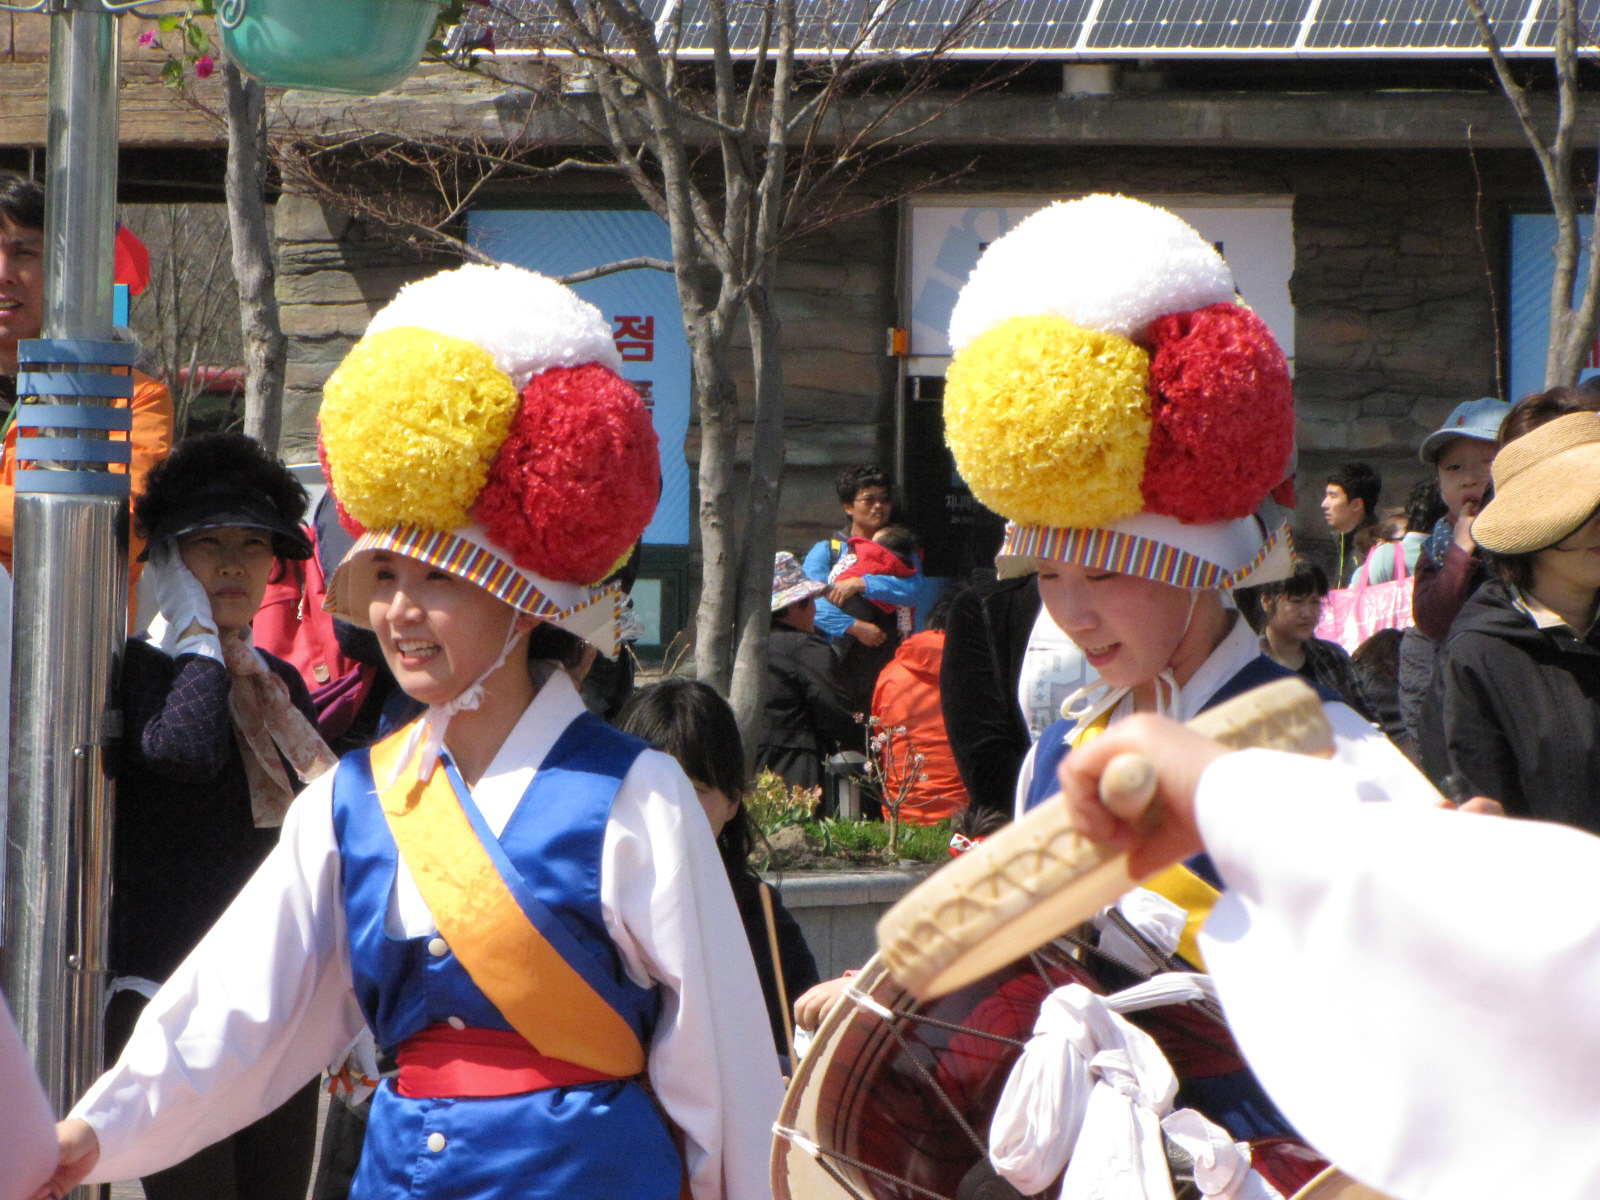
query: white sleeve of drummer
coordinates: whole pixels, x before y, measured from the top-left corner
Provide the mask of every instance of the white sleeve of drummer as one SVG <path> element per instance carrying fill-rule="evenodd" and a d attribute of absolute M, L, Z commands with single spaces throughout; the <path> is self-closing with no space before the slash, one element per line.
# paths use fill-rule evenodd
<path fill-rule="evenodd" d="M 1228 888 L 1201 933 L 1201 944 L 1238 1043 L 1270 1094 L 1309 1141 L 1352 1175 L 1398 1200 L 1492 1200 L 1535 1192 L 1544 1200 L 1600 1197 L 1600 1019 L 1600 911 L 1593 903 L 1593 880 L 1600 876 L 1600 839 L 1565 827 L 1394 805 L 1351 804 L 1356 776 L 1345 766 L 1259 750 L 1226 756 L 1205 772 L 1196 800 L 1201 835 Z"/>
<path fill-rule="evenodd" d="M 174 1164 L 273 1110 L 338 1057 L 364 1023 L 352 989 L 332 816 L 332 772 L 309 786 L 289 809 L 278 844 L 231 905 L 145 1009 L 119 1061 L 89 1089 L 70 1114 L 94 1126 L 102 1155 L 88 1182 L 130 1180 Z"/>
<path fill-rule="evenodd" d="M 1390 802 L 1433 808 L 1441 799 L 1440 794 L 1428 780 L 1384 734 L 1343 703 L 1325 703 L 1323 707 L 1333 731 L 1336 760 L 1350 767 L 1359 777 L 1355 797 L 1367 802 Z"/>
<path fill-rule="evenodd" d="M 763 1200 L 770 1195 L 769 1164 L 772 1131 L 782 1094 L 767 1012 L 740 916 L 703 809 L 677 763 L 659 752 L 647 751 L 634 763 L 613 804 L 602 856 L 601 897 L 607 927 L 636 983 L 659 983 L 663 994 L 660 1016 L 649 1053 L 648 1075 L 664 1110 L 687 1137 L 687 1161 L 694 1200 Z"/>

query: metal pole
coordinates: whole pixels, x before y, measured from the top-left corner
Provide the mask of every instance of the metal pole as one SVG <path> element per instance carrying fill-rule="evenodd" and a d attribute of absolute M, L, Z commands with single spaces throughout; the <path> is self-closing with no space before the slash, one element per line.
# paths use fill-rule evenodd
<path fill-rule="evenodd" d="M 113 693 L 114 668 L 126 634 L 127 475 L 107 472 L 110 462 L 126 462 L 127 444 L 108 441 L 111 430 L 127 429 L 128 410 L 112 407 L 112 397 L 131 396 L 131 348 L 112 344 L 112 294 L 117 154 L 117 21 L 93 0 L 60 0 L 53 9 L 47 180 L 45 338 L 20 347 L 18 465 L 14 549 L 14 656 L 3 968 L 7 997 L 57 1110 L 64 1112 L 102 1068 L 101 1018 L 110 884 L 112 793 L 102 760 L 105 743 L 117 732 Z"/>

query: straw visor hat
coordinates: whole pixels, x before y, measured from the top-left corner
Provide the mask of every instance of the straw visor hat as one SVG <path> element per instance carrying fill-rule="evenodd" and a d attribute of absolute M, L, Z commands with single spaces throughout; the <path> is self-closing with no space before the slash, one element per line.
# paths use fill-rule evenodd
<path fill-rule="evenodd" d="M 621 592 L 602 583 L 624 561 L 652 515 L 660 492 L 659 451 L 650 417 L 633 386 L 618 375 L 621 364 L 605 317 L 565 286 L 520 268 L 470 265 L 410 284 L 377 315 L 326 386 L 320 418 L 321 458 L 343 522 L 357 539 L 327 588 L 326 609 L 365 627 L 367 602 L 352 578 L 350 563 L 368 553 L 387 550 L 418 559 L 481 586 L 513 607 L 566 629 L 613 656 Z"/>
<path fill-rule="evenodd" d="M 1576 531 L 1600 508 L 1600 413 L 1578 412 L 1558 418 L 1510 442 L 1498 452 L 1491 465 L 1495 496 L 1472 524 L 1473 540 L 1489 551 L 1504 555 L 1525 554 L 1551 547 Z"/>
<path fill-rule="evenodd" d="M 952 355 L 945 396 L 946 436 L 961 475 L 981 502 L 1011 522 L 995 566 L 1002 576 L 1031 572 L 1040 559 L 1135 575 L 1187 589 L 1230 588 L 1284 577 L 1288 564 L 1287 522 L 1268 497 L 1287 475 L 1293 447 L 1293 407 L 1288 362 L 1264 322 L 1236 299 L 1233 275 L 1210 242 L 1172 213 L 1123 196 L 1097 195 L 1048 206 L 988 246 L 959 297 L 951 318 Z"/>

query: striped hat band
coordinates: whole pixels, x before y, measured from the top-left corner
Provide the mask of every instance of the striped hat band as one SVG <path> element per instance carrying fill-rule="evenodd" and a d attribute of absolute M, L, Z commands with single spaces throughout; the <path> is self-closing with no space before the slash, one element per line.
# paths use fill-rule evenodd
<path fill-rule="evenodd" d="M 1032 525 L 1009 525 L 1000 552 L 1001 557 L 1056 561 L 1080 565 L 1089 569 L 1135 575 L 1187 589 L 1210 589 L 1222 586 L 1227 573 L 1220 567 L 1176 547 L 1136 535 L 1105 528 L 1069 528 Z"/>
<path fill-rule="evenodd" d="M 1084 528 L 1009 524 L 995 564 L 1001 577 L 1015 577 L 1034 571 L 1038 560 L 1070 563 L 1093 570 L 1132 575 L 1186 589 L 1222 589 L 1263 582 L 1282 575 L 1290 541 L 1287 526 L 1280 521 L 1269 525 L 1255 518 L 1204 525 L 1183 525 L 1172 518 L 1141 513 L 1114 526 Z"/>
<path fill-rule="evenodd" d="M 593 644 L 608 656 L 614 656 L 622 593 L 616 585 L 591 587 L 547 581 L 513 563 L 496 550 L 476 526 L 445 532 L 406 524 L 362 532 L 329 582 L 324 609 L 365 628 L 368 624 L 367 612 L 358 610 L 349 593 L 348 571 L 350 564 L 366 552 L 389 551 L 433 566 L 478 586 L 515 609 L 561 627 Z"/>

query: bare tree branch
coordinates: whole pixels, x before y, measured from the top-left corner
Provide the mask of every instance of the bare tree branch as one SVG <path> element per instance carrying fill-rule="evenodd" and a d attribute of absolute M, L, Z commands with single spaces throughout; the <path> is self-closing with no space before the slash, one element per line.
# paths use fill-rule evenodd
<path fill-rule="evenodd" d="M 628 270 L 647 269 L 669 273 L 673 273 L 674 267 L 670 261 L 648 256 L 639 256 L 613 262 L 602 266 L 587 269 L 555 277 L 558 282 L 569 285 L 579 283 Z"/>

